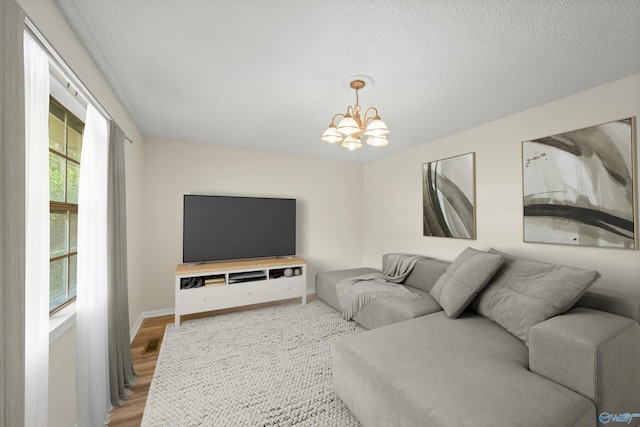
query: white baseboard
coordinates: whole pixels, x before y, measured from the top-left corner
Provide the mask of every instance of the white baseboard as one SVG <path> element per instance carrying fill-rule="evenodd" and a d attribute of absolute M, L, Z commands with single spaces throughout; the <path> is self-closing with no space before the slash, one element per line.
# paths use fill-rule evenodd
<path fill-rule="evenodd" d="M 141 326 L 144 319 L 149 318 L 171 315 L 175 314 L 175 308 L 165 308 L 167 309 L 162 309 L 144 312 L 141 313 L 132 327 L 130 333 L 130 342 L 132 342 Z"/>

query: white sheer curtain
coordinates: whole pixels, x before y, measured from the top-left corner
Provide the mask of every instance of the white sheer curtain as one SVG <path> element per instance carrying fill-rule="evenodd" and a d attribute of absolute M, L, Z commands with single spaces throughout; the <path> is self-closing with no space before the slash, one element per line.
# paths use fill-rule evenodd
<path fill-rule="evenodd" d="M 26 266 L 25 287 L 25 426 L 47 426 L 48 413 L 49 312 L 48 307 L 49 285 L 49 207 L 48 125 L 49 105 L 49 70 L 48 57 L 32 38 L 25 33 L 24 39 L 25 91 L 26 188 L 26 237 L 25 262 Z"/>
<path fill-rule="evenodd" d="M 109 387 L 107 309 L 108 294 L 107 287 L 107 175 L 108 153 L 108 121 L 89 103 L 86 117 L 81 158 L 78 223 L 77 308 L 76 318 L 77 338 L 77 390 L 78 426 L 89 427 L 104 425 L 108 420 L 108 413 L 111 408 Z"/>

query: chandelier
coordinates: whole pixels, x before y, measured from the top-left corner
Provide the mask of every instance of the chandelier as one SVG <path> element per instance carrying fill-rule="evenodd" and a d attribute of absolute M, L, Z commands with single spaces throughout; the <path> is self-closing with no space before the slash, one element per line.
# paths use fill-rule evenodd
<path fill-rule="evenodd" d="M 381 119 L 375 107 L 369 107 L 365 112 L 363 120 L 360 116 L 360 109 L 358 91 L 365 87 L 365 80 L 357 79 L 350 82 L 349 86 L 355 90 L 356 98 L 355 106 L 349 105 L 345 114 L 337 113 L 332 119 L 331 123 L 322 135 L 321 140 L 332 144 L 341 142 L 341 146 L 350 150 L 354 150 L 362 147 L 362 136 L 366 137 L 366 143 L 373 146 L 380 147 L 388 145 L 389 142 L 386 137 L 390 132 L 387 126 Z M 335 122 L 338 117 L 343 117 L 336 126 Z M 371 111 L 372 115 L 368 116 Z"/>

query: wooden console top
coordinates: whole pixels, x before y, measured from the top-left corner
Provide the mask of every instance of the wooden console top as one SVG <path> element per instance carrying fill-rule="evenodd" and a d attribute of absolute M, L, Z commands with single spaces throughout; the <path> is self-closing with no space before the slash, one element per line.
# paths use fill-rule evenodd
<path fill-rule="evenodd" d="M 297 256 L 289 258 L 276 258 L 254 259 L 227 261 L 214 262 L 197 264 L 178 264 L 176 268 L 176 275 L 232 270 L 236 270 L 260 268 L 268 268 L 278 266 L 306 264 L 305 260 Z"/>

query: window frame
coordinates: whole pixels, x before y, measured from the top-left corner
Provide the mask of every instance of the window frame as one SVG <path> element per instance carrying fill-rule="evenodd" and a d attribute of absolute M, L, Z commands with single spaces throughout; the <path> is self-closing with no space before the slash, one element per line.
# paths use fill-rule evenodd
<path fill-rule="evenodd" d="M 78 202 L 68 202 L 69 186 L 68 173 L 70 164 L 77 166 L 79 171 L 80 165 L 80 160 L 70 156 L 68 146 L 70 125 L 71 121 L 80 126 L 82 130 L 80 136 L 81 142 L 85 126 L 84 122 L 75 115 L 66 107 L 62 103 L 52 96 L 50 96 L 50 100 L 49 115 L 52 111 L 51 106 L 52 104 L 64 112 L 64 145 L 63 152 L 56 149 L 50 146 L 50 140 L 48 143 L 48 150 L 50 157 L 52 154 L 64 160 L 65 177 L 64 184 L 64 201 L 53 201 L 50 194 L 49 198 L 50 208 L 49 213 L 51 222 L 52 213 L 66 213 L 66 251 L 63 255 L 50 256 L 50 265 L 55 262 L 62 260 L 66 260 L 66 268 L 65 301 L 50 309 L 49 314 L 50 316 L 58 312 L 76 300 L 76 294 L 71 295 L 72 291 L 71 287 L 72 277 L 77 277 L 77 274 L 71 272 L 72 258 L 77 257 L 78 251 L 71 249 L 71 240 L 72 236 L 71 227 L 71 215 L 78 212 Z M 49 287 L 49 305 L 51 308 L 51 281 Z M 76 262 L 76 273 L 77 271 L 77 260 Z M 77 291 L 77 282 L 75 290 Z"/>

